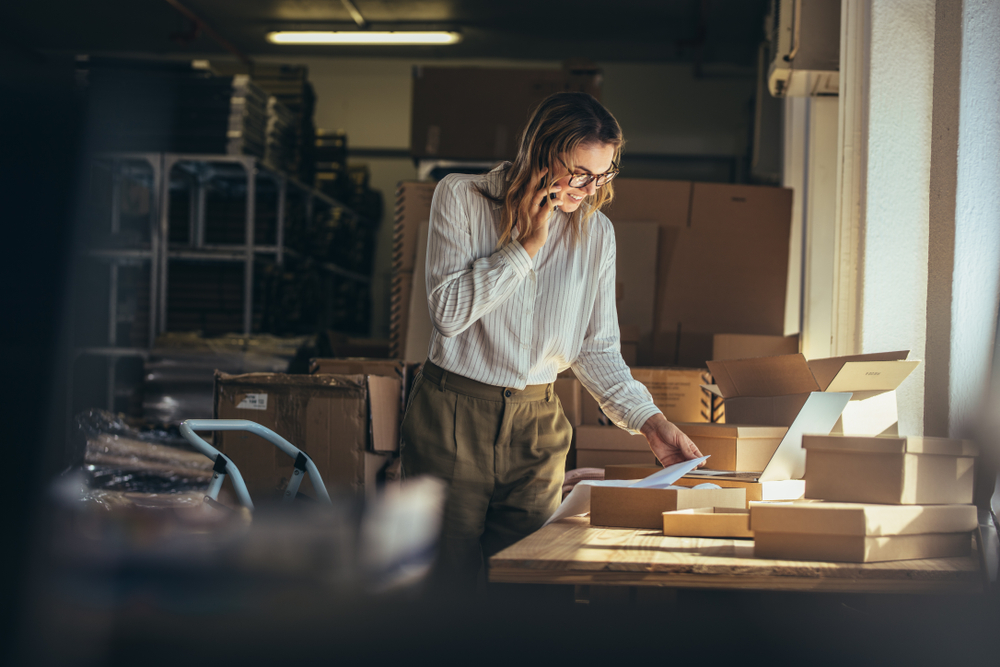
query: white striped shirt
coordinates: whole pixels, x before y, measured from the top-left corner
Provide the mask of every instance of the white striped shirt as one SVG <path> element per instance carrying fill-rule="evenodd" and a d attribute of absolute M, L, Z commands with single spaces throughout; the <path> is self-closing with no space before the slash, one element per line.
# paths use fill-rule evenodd
<path fill-rule="evenodd" d="M 430 316 L 433 324 L 428 356 L 433 363 L 450 372 L 494 386 L 521 389 L 527 385 L 553 383 L 558 373 L 569 366 L 616 426 L 636 433 L 646 420 L 659 412 L 646 388 L 634 379 L 622 357 L 615 299 L 615 234 L 610 220 L 601 212 L 592 212 L 578 238 L 573 237 L 568 214 L 554 211 L 547 240 L 533 259 L 517 240 L 497 250 L 500 207 L 476 192 L 474 185 L 488 183 L 489 191 L 497 193 L 504 165 L 483 176 L 451 174 L 438 183 L 432 199 L 426 261 L 426 281 Z"/>

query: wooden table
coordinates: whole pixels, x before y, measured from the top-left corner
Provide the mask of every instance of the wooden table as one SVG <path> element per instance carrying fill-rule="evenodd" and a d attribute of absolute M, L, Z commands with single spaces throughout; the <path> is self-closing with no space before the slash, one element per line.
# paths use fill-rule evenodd
<path fill-rule="evenodd" d="M 981 593 L 984 589 L 983 573 L 977 552 L 969 557 L 883 562 L 862 564 L 765 560 L 753 558 L 753 540 L 665 537 L 655 530 L 591 527 L 588 518 L 575 517 L 553 523 L 490 558 L 489 580 L 498 583 L 641 586 L 729 589 L 858 593 Z"/>

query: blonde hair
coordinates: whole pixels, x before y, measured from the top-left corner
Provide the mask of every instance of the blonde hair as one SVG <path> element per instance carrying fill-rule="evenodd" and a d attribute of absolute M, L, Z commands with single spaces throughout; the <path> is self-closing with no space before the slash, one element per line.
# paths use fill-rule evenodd
<path fill-rule="evenodd" d="M 624 140 L 620 126 L 611 113 L 589 94 L 580 92 L 559 92 L 549 96 L 534 110 L 520 139 L 517 154 L 512 164 L 506 169 L 499 192 L 489 192 L 485 186 L 477 188 L 480 194 L 502 207 L 498 246 L 502 247 L 511 242 L 514 228 L 518 227 L 520 239 L 532 233 L 531 206 L 535 193 L 530 190 L 533 176 L 542 168 L 548 168 L 545 179 L 550 187 L 559 179 L 554 178 L 560 158 L 566 161 L 566 167 L 572 172 L 575 165 L 570 163 L 571 157 L 578 147 L 592 144 L 615 146 L 614 164 L 618 165 Z M 577 236 L 581 230 L 583 221 L 594 211 L 611 202 L 615 193 L 610 182 L 597 189 L 595 195 L 586 197 L 582 205 L 570 217 L 571 228 Z"/>

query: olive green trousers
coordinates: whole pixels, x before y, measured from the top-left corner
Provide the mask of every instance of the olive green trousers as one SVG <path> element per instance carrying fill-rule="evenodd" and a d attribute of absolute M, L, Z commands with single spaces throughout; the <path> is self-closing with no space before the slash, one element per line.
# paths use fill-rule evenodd
<path fill-rule="evenodd" d="M 572 440 L 572 429 L 552 385 L 531 385 L 522 390 L 492 386 L 450 373 L 427 361 L 415 379 L 401 428 L 401 459 L 404 479 L 425 473 L 444 480 L 448 486 L 441 541 L 432 578 L 464 588 L 474 587 L 483 560 L 539 529 L 560 504 L 566 457 Z"/>

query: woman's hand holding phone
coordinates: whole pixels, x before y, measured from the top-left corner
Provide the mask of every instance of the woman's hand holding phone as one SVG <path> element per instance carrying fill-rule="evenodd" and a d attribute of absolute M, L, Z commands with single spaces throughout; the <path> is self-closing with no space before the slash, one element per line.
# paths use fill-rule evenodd
<path fill-rule="evenodd" d="M 543 168 L 532 179 L 532 186 L 529 190 L 534 193 L 529 203 L 529 209 L 531 213 L 530 227 L 531 231 L 524 237 L 519 239 L 520 243 L 533 259 L 547 240 L 550 219 L 553 212 L 564 203 L 560 192 L 562 188 L 558 185 L 548 186 L 546 176 L 548 170 Z"/>

